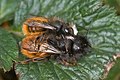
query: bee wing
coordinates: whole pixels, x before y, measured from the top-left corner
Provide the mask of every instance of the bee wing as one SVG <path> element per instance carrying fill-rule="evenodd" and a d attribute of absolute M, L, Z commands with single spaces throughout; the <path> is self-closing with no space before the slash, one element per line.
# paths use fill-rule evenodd
<path fill-rule="evenodd" d="M 35 21 L 33 22 L 29 22 L 31 23 L 26 22 L 23 24 L 27 24 L 29 26 L 35 26 L 43 28 L 52 30 L 56 30 L 57 29 L 53 26 L 52 26 L 46 22 L 42 22 L 42 23 Z"/>
<path fill-rule="evenodd" d="M 44 43 L 40 46 L 40 50 L 39 48 L 40 52 L 50 53 L 55 54 L 60 54 L 64 52 L 62 52 L 51 45 L 47 44 L 48 43 Z"/>

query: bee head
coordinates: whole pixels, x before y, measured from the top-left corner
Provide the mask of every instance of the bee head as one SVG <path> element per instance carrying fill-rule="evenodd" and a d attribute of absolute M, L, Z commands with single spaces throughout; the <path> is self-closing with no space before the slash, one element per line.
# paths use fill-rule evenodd
<path fill-rule="evenodd" d="M 74 40 L 73 49 L 74 52 L 76 53 L 80 52 L 81 53 L 85 53 L 89 51 L 90 45 L 89 41 L 88 40 L 85 36 L 77 35 Z"/>

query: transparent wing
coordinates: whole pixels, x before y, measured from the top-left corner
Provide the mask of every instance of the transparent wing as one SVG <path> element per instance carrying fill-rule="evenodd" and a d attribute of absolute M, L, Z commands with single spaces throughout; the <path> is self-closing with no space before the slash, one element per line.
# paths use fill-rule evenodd
<path fill-rule="evenodd" d="M 41 52 L 50 53 L 59 54 L 63 53 L 63 52 L 57 49 L 53 46 L 46 43 L 43 43 L 40 47 L 39 51 Z"/>
<path fill-rule="evenodd" d="M 53 26 L 52 26 L 46 22 L 42 22 L 42 23 L 35 21 L 30 22 L 29 23 L 27 22 L 23 23 L 29 26 L 34 26 L 47 29 L 54 30 L 55 30 L 57 29 Z"/>

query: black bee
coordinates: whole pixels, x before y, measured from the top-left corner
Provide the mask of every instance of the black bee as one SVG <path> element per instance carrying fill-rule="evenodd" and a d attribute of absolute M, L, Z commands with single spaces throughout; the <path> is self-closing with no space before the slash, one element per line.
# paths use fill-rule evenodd
<path fill-rule="evenodd" d="M 77 34 L 77 31 L 78 33 L 76 26 L 70 23 L 66 23 L 60 20 L 56 19 L 50 19 L 39 17 L 35 18 L 31 18 L 26 21 L 23 26 L 23 33 L 26 35 L 24 39 L 22 40 L 21 45 L 21 50 L 22 54 L 26 55 L 29 59 L 25 61 L 23 61 L 23 63 L 31 61 L 34 61 L 43 60 L 47 58 L 52 58 L 56 59 L 59 63 L 66 65 L 75 65 L 77 61 L 80 57 L 84 55 L 88 52 L 90 48 L 90 44 L 86 37 Z"/>

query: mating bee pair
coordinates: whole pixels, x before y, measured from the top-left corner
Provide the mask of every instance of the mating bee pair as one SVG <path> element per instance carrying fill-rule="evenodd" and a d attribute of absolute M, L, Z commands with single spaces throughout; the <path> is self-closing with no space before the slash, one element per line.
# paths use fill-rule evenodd
<path fill-rule="evenodd" d="M 56 60 L 60 63 L 66 65 L 75 65 L 78 59 L 82 56 L 87 53 L 87 52 L 90 47 L 90 45 L 86 37 L 76 34 L 78 33 L 77 29 L 75 25 L 71 23 L 67 23 L 59 19 L 55 18 L 50 18 L 38 17 L 34 17 L 26 20 L 23 25 L 22 29 L 25 36 L 21 43 L 21 53 L 28 57 L 29 59 L 23 62 L 36 61 L 52 58 Z"/>

